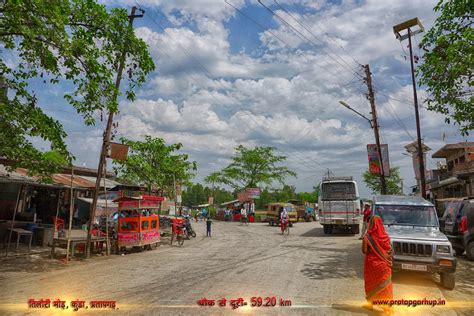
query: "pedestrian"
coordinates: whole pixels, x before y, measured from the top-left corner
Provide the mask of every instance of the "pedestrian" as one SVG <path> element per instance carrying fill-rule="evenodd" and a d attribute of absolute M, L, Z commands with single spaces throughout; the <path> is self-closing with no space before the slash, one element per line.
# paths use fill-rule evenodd
<path fill-rule="evenodd" d="M 390 239 L 385 230 L 380 216 L 372 216 L 369 221 L 367 232 L 364 236 L 362 246 L 362 251 L 365 255 L 364 266 L 364 281 L 367 304 L 363 307 L 372 310 L 374 300 L 393 300 L 393 286 L 391 281 L 392 267 L 392 252 Z M 388 306 L 381 306 L 385 312 L 393 313 L 392 308 Z"/>
<path fill-rule="evenodd" d="M 363 216 L 363 223 L 361 235 L 358 239 L 362 240 L 364 235 L 366 232 L 369 219 L 371 211 L 369 203 L 364 205 Z"/>
<path fill-rule="evenodd" d="M 211 229 L 212 221 L 210 216 L 207 216 L 206 224 L 207 228 L 207 237 L 211 237 Z"/>
<path fill-rule="evenodd" d="M 196 222 L 198 222 L 198 213 L 196 210 L 194 217 Z"/>

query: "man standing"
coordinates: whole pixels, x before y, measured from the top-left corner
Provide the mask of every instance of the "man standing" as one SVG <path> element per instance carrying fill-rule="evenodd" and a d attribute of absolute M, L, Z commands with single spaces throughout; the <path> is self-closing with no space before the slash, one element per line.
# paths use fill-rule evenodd
<path fill-rule="evenodd" d="M 371 211 L 369 203 L 364 205 L 363 216 L 363 223 L 361 237 L 360 235 L 359 239 L 362 240 L 365 233 L 367 229 L 367 225 Z"/>
<path fill-rule="evenodd" d="M 206 221 L 207 231 L 207 237 L 211 237 L 211 229 L 212 221 L 210 217 L 211 216 L 208 216 Z"/>

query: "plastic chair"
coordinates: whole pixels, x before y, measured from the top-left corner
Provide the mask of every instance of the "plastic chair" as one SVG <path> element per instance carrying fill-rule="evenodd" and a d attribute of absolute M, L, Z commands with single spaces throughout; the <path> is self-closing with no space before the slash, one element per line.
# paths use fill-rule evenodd
<path fill-rule="evenodd" d="M 58 231 L 64 228 L 64 220 L 58 217 L 54 216 L 52 216 L 52 221 L 55 226 L 56 226 L 56 230 Z"/>

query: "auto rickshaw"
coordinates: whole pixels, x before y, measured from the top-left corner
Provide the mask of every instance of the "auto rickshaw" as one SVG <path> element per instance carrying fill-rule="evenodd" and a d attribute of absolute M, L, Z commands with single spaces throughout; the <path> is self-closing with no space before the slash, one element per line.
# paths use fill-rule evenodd
<path fill-rule="evenodd" d="M 129 247 L 137 247 L 150 250 L 154 244 L 155 249 L 160 241 L 159 222 L 159 218 L 158 214 L 161 207 L 161 203 L 164 199 L 163 197 L 149 196 L 142 196 L 138 197 L 122 197 L 113 201 L 118 203 L 118 217 L 116 242 L 119 252 L 123 252 Z"/>

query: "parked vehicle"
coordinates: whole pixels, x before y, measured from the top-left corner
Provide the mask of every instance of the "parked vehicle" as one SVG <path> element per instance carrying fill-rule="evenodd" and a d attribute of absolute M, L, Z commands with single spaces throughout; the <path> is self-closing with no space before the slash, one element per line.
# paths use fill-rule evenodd
<path fill-rule="evenodd" d="M 438 217 L 435 208 L 433 204 L 418 196 L 394 196 L 387 195 L 374 197 L 374 202 L 371 215 L 379 215 L 382 219 L 387 233 L 390 237 L 394 254 L 393 267 L 393 271 L 408 270 L 432 273 L 439 273 L 442 286 L 448 289 L 453 289 L 455 285 L 455 278 L 454 273 L 456 269 L 457 261 L 454 255 L 453 249 L 448 239 L 439 229 Z"/>
<path fill-rule="evenodd" d="M 266 220 L 272 226 L 276 225 L 280 225 L 280 216 L 281 212 L 285 209 L 287 211 L 289 218 L 289 225 L 291 228 L 293 224 L 297 222 L 297 213 L 296 209 L 294 205 L 289 203 L 271 203 L 267 205 L 266 206 Z"/>
<path fill-rule="evenodd" d="M 113 201 L 118 203 L 118 218 L 117 237 L 116 242 L 119 252 L 125 251 L 128 247 L 138 247 L 142 249 L 150 249 L 153 244 L 156 248 L 160 241 L 159 222 L 159 217 L 156 213 L 160 210 L 161 203 L 164 199 L 163 197 L 149 196 L 142 196 L 138 197 L 122 197 Z"/>
<path fill-rule="evenodd" d="M 304 202 L 300 200 L 290 200 L 286 202 L 294 205 L 296 209 L 297 213 L 297 220 L 298 222 L 301 218 L 307 222 L 308 222 L 312 220 L 316 221 L 316 216 L 314 210 L 314 208 L 310 207 L 309 204 Z"/>
<path fill-rule="evenodd" d="M 440 221 L 440 225 L 442 230 L 446 235 L 451 243 L 455 251 L 457 256 L 462 255 L 466 250 L 466 254 L 469 260 L 474 260 L 474 197 L 469 198 L 464 198 L 452 199 L 445 204 L 445 211 Z"/>
<path fill-rule="evenodd" d="M 186 239 L 195 238 L 196 236 L 196 234 L 192 227 L 191 222 L 189 218 L 185 218 L 184 227 L 185 225 L 185 235 Z"/>
<path fill-rule="evenodd" d="M 359 226 L 362 216 L 360 208 L 361 206 L 357 184 L 352 177 L 324 177 L 320 186 L 320 195 L 318 199 L 319 213 L 319 222 L 322 224 L 325 234 L 331 234 L 334 229 L 342 229 L 349 230 L 354 234 L 359 234 Z"/>

